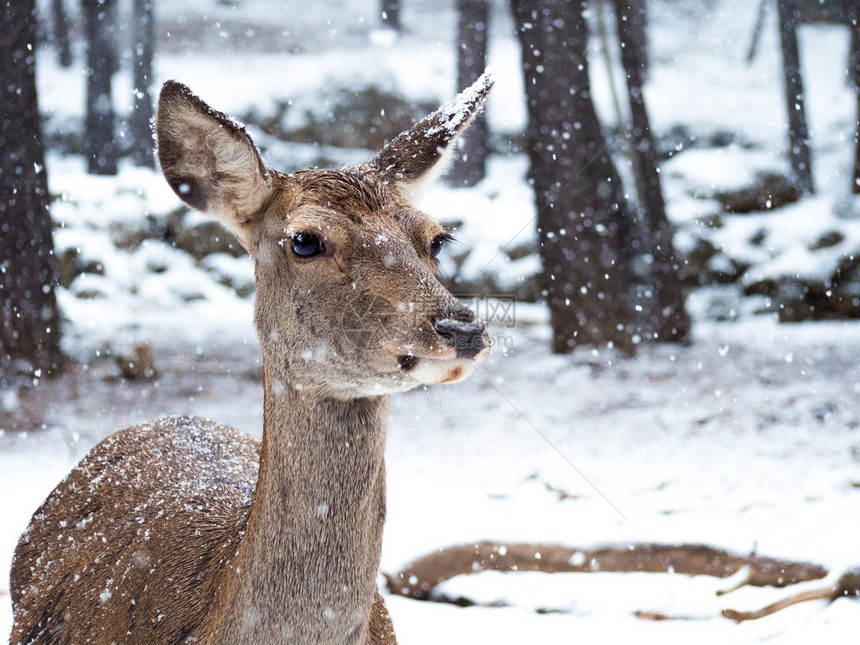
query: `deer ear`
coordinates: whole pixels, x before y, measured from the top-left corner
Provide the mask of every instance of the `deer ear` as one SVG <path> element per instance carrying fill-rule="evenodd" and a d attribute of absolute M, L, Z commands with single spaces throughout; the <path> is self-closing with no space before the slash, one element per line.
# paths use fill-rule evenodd
<path fill-rule="evenodd" d="M 449 102 L 390 141 L 369 165 L 397 185 L 404 197 L 413 200 L 430 184 L 443 173 L 451 157 L 457 139 L 469 126 L 479 113 L 485 102 L 494 81 L 490 73 L 485 72 L 475 83 Z"/>
<path fill-rule="evenodd" d="M 270 191 L 269 174 L 256 147 L 243 127 L 224 114 L 214 110 L 196 96 L 184 85 L 175 81 L 167 81 L 161 89 L 155 126 L 158 156 L 163 173 L 174 192 L 191 207 L 216 218 L 235 232 L 244 245 L 244 228 L 259 215 Z"/>

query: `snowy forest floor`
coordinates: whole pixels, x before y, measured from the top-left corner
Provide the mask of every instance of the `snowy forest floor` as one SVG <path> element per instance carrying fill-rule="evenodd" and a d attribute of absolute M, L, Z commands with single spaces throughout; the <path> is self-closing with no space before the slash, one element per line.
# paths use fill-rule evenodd
<path fill-rule="evenodd" d="M 644 542 L 711 544 L 740 552 L 819 562 L 837 575 L 858 563 L 856 510 L 860 501 L 860 378 L 856 358 L 860 353 L 860 326 L 834 323 L 785 326 L 761 318 L 750 322 L 698 326 L 694 346 L 646 348 L 629 361 L 585 351 L 564 358 L 547 352 L 547 326 L 539 323 L 511 331 L 507 352 L 498 352 L 469 383 L 393 397 L 387 454 L 389 501 L 381 570 L 393 573 L 409 561 L 444 546 L 479 541 L 555 543 L 583 547 Z M 714 592 L 730 585 L 726 580 L 666 574 L 503 574 L 488 572 L 444 583 L 443 592 L 505 607 L 456 607 L 393 597 L 388 599 L 401 642 L 568 643 L 574 633 L 583 642 L 656 641 L 667 643 L 808 643 L 811 636 L 838 640 L 857 629 L 860 609 L 853 600 L 807 603 L 756 622 L 737 625 L 719 616 L 721 608 L 755 609 L 795 591 L 749 588 L 718 598 Z M 44 418 L 48 431 L 2 436 L 0 564 L 6 571 L 17 536 L 41 500 L 96 440 L 119 428 L 165 414 L 198 414 L 260 435 L 261 390 L 256 346 L 251 342 L 234 346 L 175 346 L 155 353 L 159 377 L 153 382 L 118 382 L 114 360 L 95 361 L 26 396 L 21 407 Z M 0 630 L 7 630 L 10 615 L 4 579 Z M 636 611 L 678 617 L 656 622 L 638 618 Z M 820 581 L 796 586 L 800 589 L 822 586 Z"/>
<path fill-rule="evenodd" d="M 438 548 L 475 541 L 555 543 L 581 547 L 638 543 L 704 543 L 737 551 L 821 563 L 832 577 L 796 589 L 821 587 L 860 562 L 857 536 L 860 496 L 860 324 L 834 322 L 781 325 L 735 286 L 694 290 L 688 304 L 696 322 L 692 347 L 643 347 L 633 360 L 585 349 L 563 358 L 548 353 L 549 331 L 541 305 L 516 303 L 516 328 L 494 329 L 498 350 L 468 383 L 393 397 L 387 451 L 389 504 L 381 567 L 386 573 Z M 81 159 L 53 153 L 48 162 L 58 247 L 80 249 L 82 259 L 103 265 L 103 275 L 85 272 L 58 293 L 66 322 L 64 348 L 75 360 L 64 377 L 28 392 L 2 392 L 0 410 L 28 419 L 33 430 L 0 433 L 0 571 L 8 571 L 15 543 L 37 505 L 94 443 L 119 428 L 168 414 L 195 414 L 260 435 L 262 395 L 258 347 L 251 324 L 251 296 L 223 285 L 250 280 L 251 262 L 218 252 L 199 262 L 158 240 L 120 249 L 115 242 L 175 209 L 178 203 L 157 172 L 123 166 L 117 179 L 84 175 Z M 651 12 L 653 67 L 647 93 L 655 130 L 665 141 L 678 126 L 702 142 L 730 132 L 736 146 L 680 150 L 664 171 L 669 214 L 684 236 L 711 235 L 721 250 L 767 274 L 767 264 L 817 272 L 808 246 L 836 226 L 849 246 L 859 238 L 857 221 L 834 216 L 835 205 L 847 199 L 854 105 L 840 66 L 848 46 L 845 31 L 823 26 L 802 29 L 809 103 L 819 195 L 779 211 L 726 218 L 726 226 L 711 232 L 697 222 L 719 205 L 698 197 L 765 166 L 785 170 L 785 135 L 775 31 L 771 15 L 754 65 L 742 63 L 757 4 L 744 0 L 693 3 L 659 0 Z M 408 32 L 398 43 L 375 32 L 371 2 L 319 3 L 296 14 L 293 3 L 273 13 L 270 1 L 221 2 L 160 3 L 164 29 L 156 66 L 158 81 L 177 77 L 221 110 L 240 115 L 294 99 L 293 116 L 315 105 L 326 89 L 376 83 L 414 100 L 444 101 L 454 93 L 453 3 L 412 0 L 404 5 Z M 400 643 L 565 643 L 569 642 L 796 643 L 849 641 L 860 629 L 860 602 L 804 603 L 767 618 L 738 625 L 719 616 L 721 608 L 756 609 L 795 591 L 748 588 L 717 598 L 728 581 L 666 574 L 503 574 L 488 572 L 449 581 L 439 590 L 481 604 L 465 608 L 387 596 Z M 473 190 L 456 190 L 440 185 L 420 206 L 435 216 L 464 222 L 460 238 L 478 269 L 486 268 L 506 245 L 534 242 L 533 209 L 522 154 L 492 158 L 489 178 Z M 495 3 L 489 55 L 499 79 L 487 113 L 494 133 L 521 133 L 525 116 L 516 45 L 502 3 Z M 50 50 L 39 52 L 40 99 L 50 133 L 80 122 L 84 83 L 80 68 L 59 69 Z M 123 381 L 113 358 L 140 340 L 151 344 L 158 377 L 152 381 Z M 264 151 L 274 166 L 306 165 L 307 145 L 272 145 Z M 613 122 L 607 83 L 596 61 L 592 66 L 595 98 L 605 122 Z M 7 577 L 0 573 L 0 635 L 12 625 Z M 128 74 L 118 77 L 118 110 L 129 108 Z M 713 321 L 714 295 L 733 311 L 729 322 Z M 761 227 L 767 229 L 766 244 L 749 245 Z M 656 621 L 639 618 L 660 613 L 678 619 Z M 522 279 L 513 262 L 498 268 Z"/>

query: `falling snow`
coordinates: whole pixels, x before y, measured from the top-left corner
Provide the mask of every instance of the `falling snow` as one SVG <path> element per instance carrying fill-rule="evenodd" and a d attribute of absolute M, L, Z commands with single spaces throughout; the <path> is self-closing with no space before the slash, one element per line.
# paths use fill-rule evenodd
<path fill-rule="evenodd" d="M 670 140 L 672 132 L 687 132 L 662 174 L 679 249 L 693 249 L 703 238 L 719 250 L 707 270 L 725 274 L 738 262 L 751 268 L 736 285 L 696 289 L 687 303 L 696 322 L 692 347 L 643 347 L 635 359 L 625 360 L 610 351 L 581 351 L 565 358 L 549 354 L 547 315 L 540 305 L 516 302 L 513 326 L 491 326 L 496 352 L 466 384 L 394 396 L 387 444 L 388 510 L 381 570 L 394 573 L 409 561 L 448 545 L 479 541 L 557 543 L 584 548 L 600 544 L 703 542 L 736 551 L 819 562 L 837 574 L 860 563 L 856 519 L 860 490 L 860 329 L 850 323 L 779 325 L 758 297 L 741 298 L 742 289 L 787 275 L 818 279 L 860 242 L 855 207 L 848 198 L 855 101 L 843 78 L 848 33 L 822 24 L 801 31 L 819 195 L 782 209 L 729 218 L 723 227 L 708 227 L 721 191 L 737 189 L 762 172 L 785 172 L 787 150 L 774 24 L 767 22 L 757 57 L 749 67 L 743 61 L 758 2 L 721 0 L 696 8 L 675 2 L 656 2 L 652 16 L 653 65 L 646 93 L 655 131 Z M 80 362 L 65 380 L 40 385 L 40 429 L 0 435 L 0 570 L 8 571 L 14 546 L 34 509 L 94 443 L 118 429 L 168 414 L 197 414 L 260 436 L 262 406 L 257 342 L 253 328 L 253 265 L 225 249 L 197 259 L 156 239 L 134 238 L 177 207 L 178 201 L 158 173 L 121 164 L 117 178 L 89 177 L 80 160 L 51 152 L 47 159 L 58 255 L 74 250 L 87 269 L 57 293 L 66 321 L 64 350 Z M 641 641 L 684 644 L 849 642 L 860 624 L 858 602 L 808 603 L 739 627 L 719 616 L 721 608 L 755 609 L 787 595 L 785 590 L 747 588 L 718 598 L 728 581 L 678 575 L 486 573 L 449 580 L 439 592 L 485 605 L 465 608 L 386 596 L 401 643 L 443 642 L 542 643 Z M 415 0 L 413 35 L 378 31 L 356 2 L 347 3 L 348 28 L 334 21 L 320 34 L 318 16 L 273 11 L 261 0 L 205 5 L 207 24 L 225 30 L 235 15 L 264 29 L 272 21 L 276 41 L 296 50 L 287 57 L 254 44 L 223 58 L 217 49 L 197 51 L 177 36 L 156 59 L 156 79 L 178 78 L 229 114 L 270 113 L 283 101 L 295 126 L 328 87 L 377 83 L 415 100 L 436 102 L 450 95 L 455 81 L 452 36 L 433 27 L 440 14 L 453 25 L 451 5 Z M 491 157 L 486 180 L 470 191 L 438 185 L 419 205 L 436 217 L 459 224 L 458 244 L 441 256 L 440 271 L 472 285 L 489 276 L 503 296 L 539 273 L 532 195 L 522 154 Z M 488 29 L 496 87 L 486 114 L 496 133 L 521 133 L 526 119 L 516 45 L 500 4 Z M 39 51 L 39 79 L 46 131 L 60 134 L 77 118 L 84 101 L 80 70 L 57 67 L 53 50 Z M 120 382 L 113 357 L 140 340 L 151 343 L 160 376 L 154 382 Z M 269 161 L 290 160 L 288 170 L 314 164 L 320 151 L 304 144 L 280 146 L 251 127 Z M 603 121 L 614 124 L 610 86 L 601 65 L 593 64 L 592 90 Z M 12 623 L 7 579 L 0 575 L 0 634 L 7 634 Z M 0 391 L 0 410 L 11 413 L 26 406 L 25 393 Z M 128 110 L 136 92 L 118 75 L 117 109 Z M 370 151 L 324 150 L 337 161 L 361 163 Z M 811 250 L 809 244 L 836 230 L 843 238 L 828 248 Z M 325 361 L 330 349 L 322 344 L 301 356 L 306 361 Z M 443 127 L 456 129 L 462 105 L 450 104 Z M 679 616 L 684 620 L 643 621 L 640 611 Z M 179 8 L 164 2 L 164 18 L 175 26 Z M 316 512 L 327 517 L 333 500 L 319 500 Z M 727 132 L 738 140 L 727 146 L 711 144 Z M 107 603 L 114 593 L 108 586 L 93 597 Z M 183 223 L 190 229 L 204 223 L 190 214 Z M 140 552 L 128 556 L 145 567 L 148 555 Z"/>

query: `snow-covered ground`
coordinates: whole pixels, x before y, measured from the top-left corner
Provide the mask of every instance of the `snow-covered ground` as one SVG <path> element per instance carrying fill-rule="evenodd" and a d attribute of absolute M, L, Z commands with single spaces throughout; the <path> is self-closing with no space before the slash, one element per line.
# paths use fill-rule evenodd
<path fill-rule="evenodd" d="M 586 546 L 638 542 L 702 542 L 735 550 L 819 562 L 838 574 L 857 563 L 857 511 L 860 477 L 860 378 L 856 357 L 860 352 L 860 327 L 848 324 L 781 326 L 770 320 L 757 319 L 739 324 L 699 324 L 694 346 L 646 348 L 632 361 L 584 352 L 567 357 L 551 356 L 546 349 L 547 328 L 542 323 L 511 331 L 506 355 L 501 351 L 465 385 L 404 394 L 393 398 L 388 448 L 389 508 L 381 569 L 394 573 L 408 561 L 444 546 L 488 539 Z M 729 582 L 676 575 L 626 574 L 483 574 L 447 583 L 446 591 L 485 603 L 505 601 L 506 608 L 458 608 L 388 597 L 401 642 L 568 643 L 573 633 L 588 642 L 613 642 L 631 638 L 668 643 L 805 643 L 813 633 L 838 641 L 855 632 L 860 621 L 855 600 L 802 605 L 754 623 L 737 626 L 718 615 L 722 607 L 753 609 L 790 593 L 786 590 L 748 589 L 718 598 L 713 593 Z M 171 356 L 155 354 L 161 374 L 155 383 L 124 384 L 105 380 L 113 364 L 98 363 L 51 387 L 45 395 L 48 431 L 4 437 L 0 486 L 3 491 L 0 565 L 7 568 L 14 543 L 35 507 L 96 439 L 117 428 L 168 413 L 197 413 L 260 434 L 261 391 L 253 344 L 213 348 L 201 357 L 189 346 Z M 638 610 L 680 617 L 653 623 L 635 617 Z M 9 627 L 8 599 L 4 599 L 3 628 Z M 547 486 L 569 493 L 564 500 Z"/>
<path fill-rule="evenodd" d="M 497 352 L 466 384 L 393 397 L 387 454 L 389 505 L 381 569 L 388 572 L 443 546 L 483 540 L 559 543 L 571 545 L 692 542 L 823 564 L 834 572 L 830 580 L 798 586 L 797 590 L 821 586 L 860 561 L 860 366 L 860 325 L 849 323 L 779 325 L 771 316 L 751 316 L 754 305 L 741 305 L 734 323 L 709 321 L 714 292 L 693 292 L 688 304 L 697 321 L 692 347 L 643 347 L 634 360 L 585 349 L 565 358 L 549 354 L 545 314 L 539 305 L 518 303 L 514 328 L 496 328 Z M 260 434 L 262 393 L 249 296 L 235 287 L 251 279 L 251 261 L 219 253 L 200 261 L 155 240 L 117 247 L 118 242 L 179 206 L 158 173 L 124 166 L 118 178 L 88 177 L 80 159 L 48 155 L 59 249 L 75 248 L 103 270 L 81 275 L 59 295 L 67 323 L 63 347 L 80 361 L 67 376 L 19 399 L 15 392 L 2 392 L 0 406 L 25 408 L 45 426 L 26 433 L 0 433 L 0 571 L 8 571 L 15 542 L 40 501 L 95 442 L 114 430 L 165 414 L 198 414 Z M 387 596 L 400 643 L 564 643 L 568 642 L 765 643 L 849 642 L 860 627 L 860 602 L 805 603 L 762 620 L 738 625 L 720 617 L 720 608 L 756 609 L 795 590 L 745 589 L 717 598 L 727 581 L 676 575 L 484 573 L 445 582 L 446 593 L 506 606 L 464 608 Z M 177 77 L 218 108 L 236 114 L 269 109 L 282 100 L 311 105 L 324 86 L 379 84 L 411 98 L 439 102 L 453 94 L 453 4 L 416 0 L 405 4 L 404 19 L 411 32 L 394 41 L 377 32 L 371 3 L 317 3 L 299 16 L 288 2 L 280 14 L 262 0 L 229 6 L 207 0 L 181 3 L 192 18 L 183 21 L 176 3 L 163 3 L 163 22 L 183 35 L 167 37 L 155 66 L 158 80 Z M 703 6 L 665 0 L 651 6 L 653 65 L 647 94 L 656 131 L 665 133 L 680 125 L 702 137 L 730 131 L 740 142 L 731 148 L 680 150 L 664 170 L 670 216 L 690 235 L 715 206 L 702 192 L 731 185 L 760 168 L 785 168 L 785 129 L 774 24 L 770 14 L 757 59 L 748 68 L 743 61 L 758 2 L 723 0 Z M 842 80 L 848 33 L 836 27 L 816 26 L 801 30 L 819 195 L 777 212 L 732 219 L 713 238 L 731 257 L 744 257 L 761 273 L 779 261 L 814 273 L 807 246 L 838 223 L 846 246 L 859 243 L 860 227 L 834 217 L 834 208 L 848 198 L 854 117 L 853 96 Z M 440 186 L 419 205 L 440 218 L 463 221 L 460 239 L 470 252 L 463 272 L 505 271 L 511 284 L 536 270 L 532 260 L 507 261 L 500 250 L 534 241 L 534 212 L 522 155 L 494 157 L 487 180 L 471 191 Z M 490 124 L 496 132 L 516 133 L 525 121 L 517 49 L 503 3 L 494 4 L 490 58 L 499 80 L 489 107 Z M 42 51 L 39 60 L 40 99 L 50 127 L 80 116 L 84 86 L 81 70 L 56 68 L 52 51 Z M 118 381 L 113 356 L 139 341 L 151 343 L 159 376 L 154 382 Z M 257 46 L 212 46 L 245 21 L 267 39 Z M 592 69 L 599 109 L 609 123 L 613 117 L 605 72 L 595 58 Z M 0 576 L 0 635 L 12 624 L 6 574 Z M 747 239 L 764 225 L 772 232 L 767 244 L 751 249 Z M 130 102 L 129 83 L 120 77 L 117 106 L 125 110 Z M 218 33 L 206 40 L 188 26 L 196 21 Z M 675 616 L 678 620 L 642 620 L 638 610 Z"/>

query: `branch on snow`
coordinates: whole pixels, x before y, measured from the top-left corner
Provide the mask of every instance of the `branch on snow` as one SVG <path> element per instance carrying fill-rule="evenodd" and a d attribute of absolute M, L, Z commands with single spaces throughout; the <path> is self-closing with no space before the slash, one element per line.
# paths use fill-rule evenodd
<path fill-rule="evenodd" d="M 802 592 L 777 601 L 759 610 L 753 611 L 738 611 L 726 608 L 722 612 L 723 616 L 739 623 L 748 620 L 758 619 L 770 615 L 795 604 L 808 601 L 825 599 L 832 602 L 841 597 L 860 597 L 860 568 L 849 571 L 842 575 L 834 585 Z"/>

